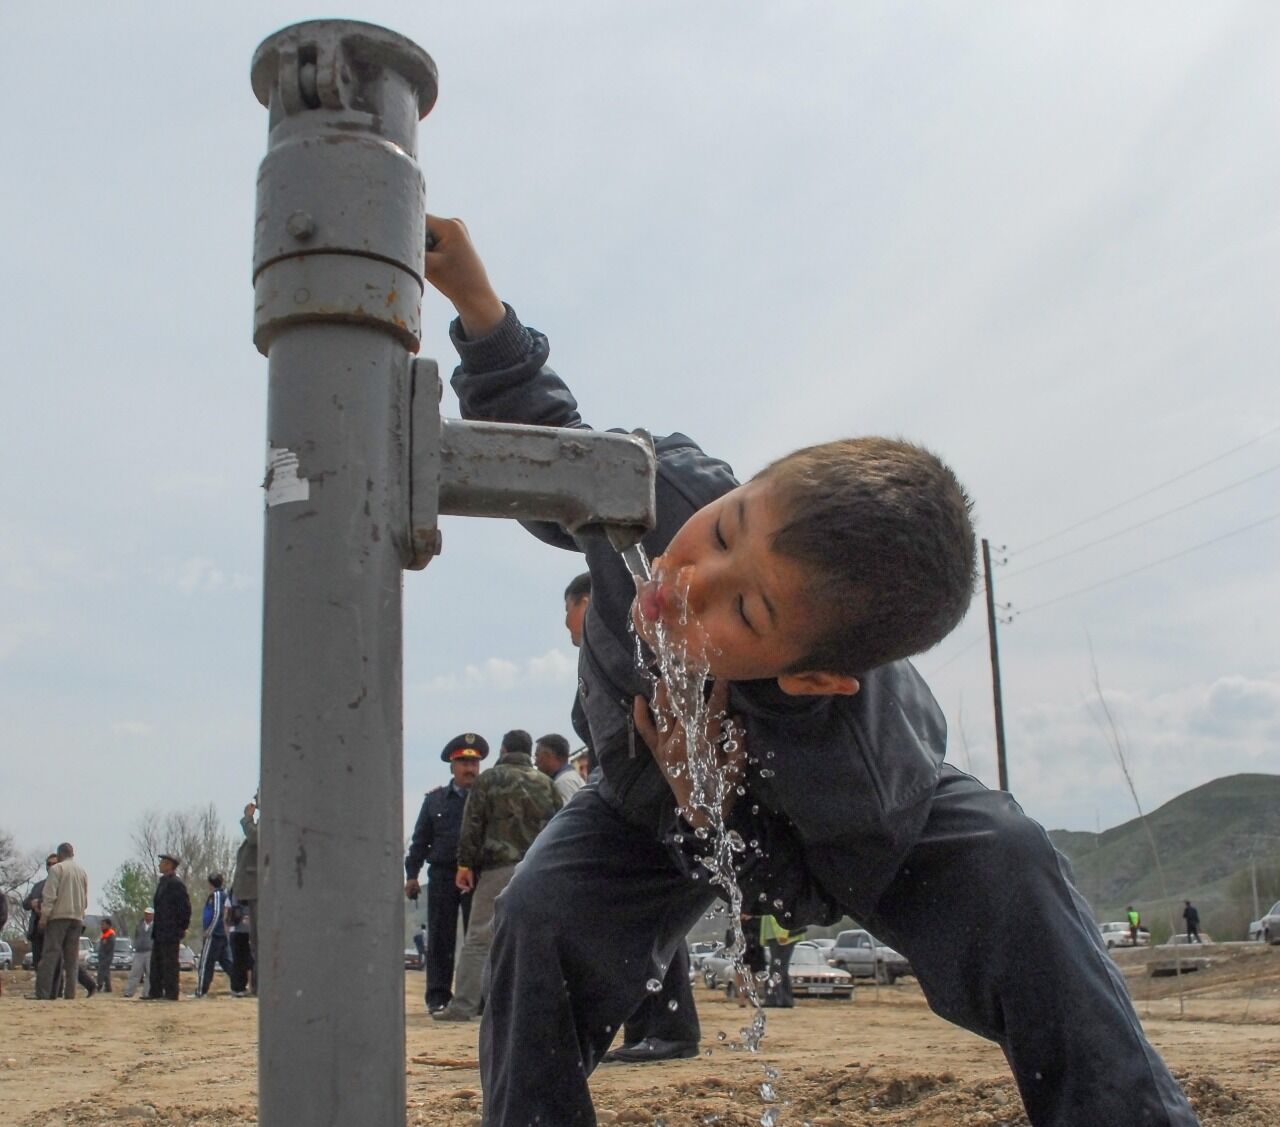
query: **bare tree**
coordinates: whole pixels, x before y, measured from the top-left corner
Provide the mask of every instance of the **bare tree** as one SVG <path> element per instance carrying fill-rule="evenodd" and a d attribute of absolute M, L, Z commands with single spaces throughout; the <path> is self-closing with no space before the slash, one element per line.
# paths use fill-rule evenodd
<path fill-rule="evenodd" d="M 200 920 L 200 908 L 209 893 L 207 877 L 215 872 L 229 876 L 236 852 L 236 841 L 227 832 L 211 802 L 207 806 L 163 813 L 151 809 L 140 815 L 130 835 L 135 855 L 119 868 L 103 890 L 103 903 L 115 920 L 132 930 L 151 896 L 159 878 L 158 855 L 166 852 L 181 859 L 180 875 L 186 886 L 194 907 L 193 920 Z"/>
<path fill-rule="evenodd" d="M 24 932 L 28 914 L 21 909 L 22 891 L 34 881 L 43 871 L 44 854 L 34 851 L 20 849 L 13 835 L 0 828 L 0 894 L 6 897 L 9 908 L 6 933 Z"/>

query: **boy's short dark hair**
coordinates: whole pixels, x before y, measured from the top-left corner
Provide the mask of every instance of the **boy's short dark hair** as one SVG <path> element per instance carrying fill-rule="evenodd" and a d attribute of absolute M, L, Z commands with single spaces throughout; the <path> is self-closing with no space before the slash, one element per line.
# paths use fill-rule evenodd
<path fill-rule="evenodd" d="M 516 729 L 504 734 L 501 741 L 501 747 L 507 753 L 515 753 L 532 754 L 532 738 L 527 731 Z"/>
<path fill-rule="evenodd" d="M 539 738 L 536 746 L 547 748 L 559 760 L 568 760 L 570 746 L 568 741 L 563 735 L 552 733 Z"/>
<path fill-rule="evenodd" d="M 809 599 L 821 629 L 805 656 L 786 672 L 823 671 L 858 676 L 880 665 L 922 652 L 939 642 L 964 618 L 976 580 L 975 536 L 969 498 L 951 470 L 930 451 L 904 441 L 876 436 L 835 441 L 802 449 L 772 463 L 757 476 L 779 489 L 783 517 L 771 548 L 815 570 Z"/>
<path fill-rule="evenodd" d="M 590 572 L 584 572 L 573 579 L 565 589 L 564 596 L 566 602 L 576 603 L 582 599 L 590 596 L 592 588 Z"/>

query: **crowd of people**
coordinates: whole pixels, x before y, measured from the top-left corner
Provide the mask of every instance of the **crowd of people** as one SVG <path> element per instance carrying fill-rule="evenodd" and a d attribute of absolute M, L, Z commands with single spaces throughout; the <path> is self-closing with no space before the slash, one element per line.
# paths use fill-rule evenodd
<path fill-rule="evenodd" d="M 96 978 L 80 959 L 89 901 L 89 879 L 70 842 L 63 842 L 45 859 L 46 876 L 32 885 L 21 904 L 28 914 L 27 933 L 36 977 L 35 990 L 29 997 L 36 1000 L 74 999 L 78 983 L 87 996 L 112 992 L 118 934 L 112 916 L 100 918 L 96 939 Z M 194 999 L 209 996 L 216 966 L 227 972 L 232 996 L 243 997 L 257 993 L 256 928 L 258 830 L 256 801 L 247 805 L 241 821 L 244 837 L 237 851 L 234 878 L 229 890 L 223 873 L 210 873 L 200 926 L 202 941 Z M 145 907 L 132 935 L 132 956 L 122 996 L 129 999 L 140 993 L 143 999 L 177 1001 L 180 997 L 180 950 L 192 923 L 192 898 L 178 872 L 183 860 L 173 852 L 161 852 L 156 859 L 159 874 L 151 904 Z"/>

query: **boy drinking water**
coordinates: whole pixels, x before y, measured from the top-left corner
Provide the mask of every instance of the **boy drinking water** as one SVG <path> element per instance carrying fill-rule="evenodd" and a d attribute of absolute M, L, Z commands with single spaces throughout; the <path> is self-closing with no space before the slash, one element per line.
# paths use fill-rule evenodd
<path fill-rule="evenodd" d="M 644 539 L 655 577 L 638 589 L 606 537 L 531 524 L 541 540 L 585 554 L 593 586 L 580 649 L 579 692 L 603 778 L 587 787 L 544 829 L 498 902 L 489 998 L 480 1035 L 486 1125 L 595 1124 L 587 1079 L 652 979 L 660 981 L 676 947 L 715 899 L 697 831 L 707 812 L 692 810 L 690 775 L 664 770 L 681 756 L 685 734 L 677 724 L 655 725 L 650 706 L 664 710 L 667 688 L 639 669 L 628 627 L 704 655 L 715 685 L 710 712 L 730 715 L 741 738 L 720 747 L 725 768 L 740 773 L 717 814 L 746 844 L 737 871 L 746 910 L 764 904 L 786 930 L 850 915 L 908 957 L 934 1012 L 1002 1046 L 1033 1124 L 1195 1124 L 1195 1115 L 1145 1036 L 1085 903 L 1043 830 L 1005 792 L 991 791 L 944 762 L 945 720 L 922 679 L 905 658 L 935 645 L 962 619 L 974 584 L 974 535 L 964 492 L 948 468 L 922 448 L 878 437 L 832 442 L 781 458 L 744 485 L 685 435 L 657 439 L 657 525 Z M 461 222 L 431 218 L 427 277 L 459 312 L 451 333 L 463 361 L 451 380 L 465 418 L 583 428 L 574 397 L 548 365 L 549 344 L 499 300 Z"/>

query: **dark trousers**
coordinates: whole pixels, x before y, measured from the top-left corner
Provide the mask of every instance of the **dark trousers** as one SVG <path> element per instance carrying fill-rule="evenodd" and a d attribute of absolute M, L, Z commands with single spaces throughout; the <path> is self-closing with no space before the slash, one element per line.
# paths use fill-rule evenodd
<path fill-rule="evenodd" d="M 942 1016 L 1000 1044 L 1013 1071 L 1032 1125 L 1074 1127 L 1085 1123 L 1190 1127 L 1197 1119 L 1163 1062 L 1145 1039 L 1121 975 L 1103 947 L 1091 911 L 1071 885 L 1065 860 L 1011 798 L 947 767 L 943 771 L 925 827 L 866 926 L 908 956 L 931 1007 Z M 661 977 L 685 934 L 712 902 L 708 888 L 681 875 L 663 846 L 631 826 L 589 785 L 542 832 L 499 901 L 491 958 L 492 988 L 480 1035 L 486 1127 L 513 1127 L 539 1121 L 565 1126 L 594 1124 L 587 1080 L 616 1030 L 643 997 L 647 978 Z"/>
<path fill-rule="evenodd" d="M 471 896 L 463 894 L 455 885 L 456 868 L 439 865 L 430 865 L 426 884 L 427 898 L 427 927 L 425 969 L 426 974 L 425 1001 L 429 1009 L 443 1007 L 451 1001 L 457 943 L 457 920 L 461 909 L 465 933 L 470 917 Z"/>
<path fill-rule="evenodd" d="M 214 975 L 215 967 L 220 966 L 230 977 L 234 968 L 227 936 L 221 932 L 216 932 L 206 938 L 201 950 L 199 978 L 196 994 L 203 995 L 208 993 Z"/>
<path fill-rule="evenodd" d="M 112 992 L 112 968 L 110 960 L 102 960 L 100 957 L 97 969 L 97 988 L 105 992 Z"/>
<path fill-rule="evenodd" d="M 231 954 L 230 989 L 237 994 L 247 991 L 252 970 L 256 980 L 256 973 L 250 937 L 247 932 L 233 931 L 230 937 Z"/>
<path fill-rule="evenodd" d="M 44 932 L 38 930 L 35 935 L 30 937 L 33 968 L 38 969 L 44 951 Z M 96 989 L 96 985 L 86 969 L 77 960 L 77 980 L 87 993 L 91 993 Z M 52 988 L 51 997 L 58 998 L 62 993 L 62 968 L 59 966 Z"/>
<path fill-rule="evenodd" d="M 794 943 L 783 944 L 771 939 L 767 946 L 769 960 L 768 965 L 768 977 L 763 1004 L 772 1007 L 792 1008 L 795 1004 L 789 971 L 789 967 L 794 951 Z"/>
<path fill-rule="evenodd" d="M 153 946 L 151 956 L 150 981 L 148 997 L 179 1000 L 179 971 L 178 956 L 180 940 L 168 941 L 153 938 Z"/>
<path fill-rule="evenodd" d="M 662 990 L 656 993 L 646 993 L 645 999 L 624 1024 L 623 1045 L 629 1045 L 650 1038 L 697 1044 L 700 1038 L 700 1026 L 689 976 L 689 959 L 687 945 L 683 942 L 677 946 L 662 982 Z"/>

